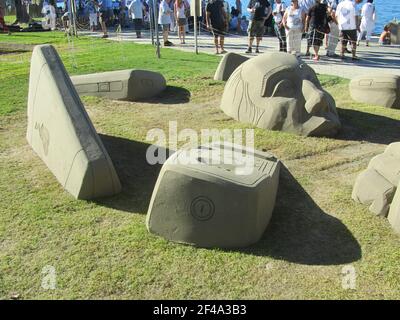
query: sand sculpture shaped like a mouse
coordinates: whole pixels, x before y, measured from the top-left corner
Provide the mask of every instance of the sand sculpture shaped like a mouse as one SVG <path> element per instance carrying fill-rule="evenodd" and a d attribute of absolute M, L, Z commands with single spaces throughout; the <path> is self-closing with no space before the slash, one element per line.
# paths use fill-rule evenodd
<path fill-rule="evenodd" d="M 272 130 L 286 131 L 306 136 L 333 136 L 338 132 L 341 126 L 336 107 L 335 101 L 331 95 L 323 89 L 314 71 L 310 67 L 294 56 L 286 53 L 266 53 L 246 61 L 233 72 L 226 84 L 220 107 L 227 115 L 239 121 L 253 124 L 260 128 Z"/>

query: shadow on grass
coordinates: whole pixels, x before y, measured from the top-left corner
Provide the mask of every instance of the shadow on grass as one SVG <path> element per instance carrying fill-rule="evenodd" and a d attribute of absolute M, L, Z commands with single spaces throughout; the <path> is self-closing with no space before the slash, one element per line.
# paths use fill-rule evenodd
<path fill-rule="evenodd" d="M 400 121 L 388 117 L 350 109 L 345 109 L 337 108 L 342 125 L 342 130 L 336 137 L 337 139 L 346 140 L 367 141 L 372 143 L 387 144 L 394 142 L 400 141 Z"/>
<path fill-rule="evenodd" d="M 325 213 L 313 200 L 285 167 L 282 166 L 277 201 L 271 221 L 261 240 L 251 247 L 235 250 L 244 253 L 263 256 L 267 256 L 296 263 L 314 265 L 333 265 L 349 263 L 361 259 L 361 249 L 358 243 L 346 226 L 337 219 Z M 146 159 L 146 152 L 149 144 L 106 135 L 99 135 L 103 142 L 115 166 L 122 185 L 122 193 L 113 197 L 96 200 L 97 204 L 123 211 L 135 213 L 146 214 L 154 186 L 162 165 L 149 165 Z"/>
<path fill-rule="evenodd" d="M 116 196 L 112 197 L 95 200 L 97 204 L 123 211 L 135 213 L 146 214 L 152 193 L 154 187 L 162 165 L 149 165 L 146 159 L 146 152 L 149 144 L 128 139 L 100 134 L 101 139 L 110 156 L 119 177 L 122 187 L 122 192 Z"/>
<path fill-rule="evenodd" d="M 142 102 L 145 102 L 157 104 L 173 104 L 186 103 L 190 101 L 191 94 L 189 90 L 186 89 L 181 87 L 171 86 L 167 86 L 165 90 L 160 94 L 156 97 L 151 98 L 144 101 Z"/>
<path fill-rule="evenodd" d="M 248 248 L 240 249 L 239 252 L 263 256 L 269 256 L 273 258 L 306 265 L 339 265 L 353 262 L 361 258 L 361 247 L 352 234 L 340 220 L 325 213 L 313 200 L 286 168 L 282 166 L 277 201 L 272 218 L 261 240 L 256 244 Z"/>

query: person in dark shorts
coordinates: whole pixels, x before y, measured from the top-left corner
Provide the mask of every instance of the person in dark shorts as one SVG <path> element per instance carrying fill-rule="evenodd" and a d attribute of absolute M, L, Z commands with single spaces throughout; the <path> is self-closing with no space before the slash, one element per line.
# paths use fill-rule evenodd
<path fill-rule="evenodd" d="M 349 0 L 344 0 L 338 4 L 336 11 L 336 15 L 341 36 L 342 47 L 341 50 L 341 58 L 344 59 L 344 55 L 347 49 L 348 42 L 350 42 L 352 46 L 352 60 L 358 60 L 358 57 L 356 56 L 357 44 L 357 33 L 356 12 L 355 5 L 353 1 Z"/>
<path fill-rule="evenodd" d="M 102 0 L 99 4 L 99 20 L 103 33 L 103 38 L 107 38 L 108 37 L 107 24 L 110 20 L 112 17 L 112 4 L 111 0 Z"/>
<path fill-rule="evenodd" d="M 265 31 L 265 21 L 268 19 L 272 12 L 271 4 L 267 0 L 250 0 L 249 4 L 247 9 L 250 14 L 250 21 L 248 29 L 249 40 L 249 44 L 246 53 L 252 53 L 252 47 L 255 37 L 256 39 L 256 53 L 259 53 L 259 45 L 261 41 Z"/>
<path fill-rule="evenodd" d="M 306 25 L 305 29 L 308 34 L 308 46 L 313 47 L 315 54 L 313 60 L 316 61 L 320 60 L 319 51 L 320 47 L 322 46 L 325 34 L 329 34 L 328 13 L 328 9 L 327 4 L 321 2 L 321 0 L 316 0 L 316 4 L 311 7 L 307 15 L 306 21 Z"/>
<path fill-rule="evenodd" d="M 227 29 L 227 15 L 225 10 L 224 5 L 222 0 L 211 0 L 207 3 L 206 10 L 206 24 L 208 29 L 213 33 L 214 37 L 214 42 L 216 50 L 216 54 L 222 53 L 226 53 L 224 46 L 224 36 Z M 218 51 L 220 47 L 221 51 Z"/>

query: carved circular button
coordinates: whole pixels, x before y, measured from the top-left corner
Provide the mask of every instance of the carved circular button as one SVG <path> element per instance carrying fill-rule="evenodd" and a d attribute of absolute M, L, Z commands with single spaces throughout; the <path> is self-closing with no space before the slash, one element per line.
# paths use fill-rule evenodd
<path fill-rule="evenodd" d="M 196 219 L 201 221 L 205 221 L 211 219 L 214 214 L 215 208 L 214 203 L 209 198 L 202 196 L 196 198 L 192 201 L 190 209 L 192 216 Z"/>

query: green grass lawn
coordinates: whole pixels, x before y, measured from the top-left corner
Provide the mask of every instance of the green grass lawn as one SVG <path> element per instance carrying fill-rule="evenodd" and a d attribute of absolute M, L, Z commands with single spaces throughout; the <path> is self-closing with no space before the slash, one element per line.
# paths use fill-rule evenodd
<path fill-rule="evenodd" d="M 202 249 L 171 243 L 148 233 L 145 226 L 145 218 L 152 190 L 160 168 L 146 164 L 146 133 L 153 128 L 168 129 L 168 121 L 177 120 L 179 129 L 226 128 L 253 128 L 228 118 L 218 108 L 224 84 L 212 79 L 220 58 L 211 55 L 186 53 L 170 49 L 162 49 L 162 59 L 157 60 L 152 46 L 90 38 L 68 39 L 61 32 L 0 35 L 0 48 L 6 48 L 0 58 L 0 300 L 16 295 L 23 299 L 126 298 L 190 298 L 323 299 L 400 298 L 400 236 L 393 232 L 387 220 L 376 217 L 365 207 L 351 201 L 352 186 L 358 173 L 365 168 L 372 157 L 381 152 L 388 143 L 400 140 L 400 111 L 355 103 L 349 97 L 347 80 L 329 76 L 319 76 L 323 85 L 335 97 L 343 126 L 342 132 L 334 139 L 302 137 L 286 133 L 255 129 L 257 149 L 270 151 L 280 158 L 287 169 L 282 172 L 278 197 L 272 220 L 260 242 L 249 248 L 237 250 Z M 166 78 L 169 86 L 162 96 L 162 104 L 155 100 L 139 103 L 119 102 L 85 96 L 82 100 L 114 163 L 124 189 L 120 195 L 94 201 L 76 201 L 64 190 L 26 143 L 25 134 L 30 52 L 15 52 L 15 48 L 29 49 L 31 44 L 52 43 L 58 50 L 70 75 L 128 68 L 142 68 L 161 72 Z M 356 290 L 342 289 L 342 267 L 352 265 L 356 271 Z M 42 269 L 52 265 L 56 271 L 56 290 L 42 289 Z"/>

